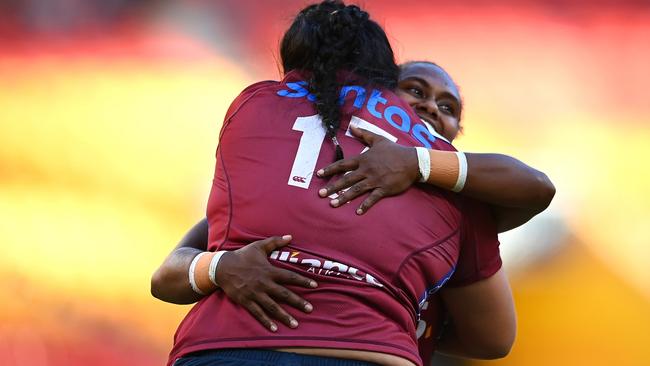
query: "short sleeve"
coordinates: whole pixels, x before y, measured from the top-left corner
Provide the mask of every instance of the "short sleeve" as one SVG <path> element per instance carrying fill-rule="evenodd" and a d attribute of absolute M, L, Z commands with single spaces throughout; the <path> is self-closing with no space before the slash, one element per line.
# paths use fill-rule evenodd
<path fill-rule="evenodd" d="M 488 205 L 473 199 L 463 197 L 460 201 L 463 219 L 461 224 L 460 253 L 455 272 L 446 285 L 453 287 L 465 286 L 492 276 L 502 267 L 502 261 L 500 255 L 497 226 L 495 219 Z"/>
<path fill-rule="evenodd" d="M 276 85 L 279 83 L 275 81 L 261 81 L 248 86 L 236 97 L 230 105 L 226 113 L 220 134 L 220 138 L 230 121 L 234 116 L 247 101 L 257 93 L 261 90 L 267 87 L 271 87 Z"/>

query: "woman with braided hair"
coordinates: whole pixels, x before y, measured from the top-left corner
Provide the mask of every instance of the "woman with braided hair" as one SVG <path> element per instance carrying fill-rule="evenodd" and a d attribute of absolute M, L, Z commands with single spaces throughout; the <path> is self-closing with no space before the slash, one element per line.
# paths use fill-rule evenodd
<path fill-rule="evenodd" d="M 414 189 L 395 199 L 392 210 L 375 209 L 359 221 L 354 211 L 332 210 L 318 199 L 317 193 L 324 183 L 312 177 L 316 165 L 331 162 L 345 153 L 358 154 L 364 147 L 358 140 L 344 136 L 349 125 L 372 126 L 393 136 L 398 142 L 412 146 L 425 144 L 451 150 L 451 146 L 431 137 L 410 108 L 389 91 L 395 88 L 399 71 L 387 38 L 381 27 L 356 6 L 347 6 L 339 1 L 325 1 L 302 9 L 284 36 L 280 50 L 285 76 L 281 82 L 261 82 L 246 88 L 233 102 L 226 115 L 220 135 L 214 179 L 207 210 L 209 226 L 209 251 L 194 262 L 192 273 L 206 273 L 207 277 L 196 276 L 196 289 L 209 288 L 211 274 L 222 250 L 236 250 L 251 242 L 271 235 L 279 230 L 294 236 L 290 252 L 276 253 L 277 265 L 318 280 L 318 287 L 308 290 L 315 310 L 308 318 L 300 319 L 301 326 L 290 331 L 281 328 L 270 334 L 236 304 L 218 292 L 204 298 L 190 311 L 177 330 L 169 362 L 179 365 L 240 364 L 282 364 L 296 360 L 301 364 L 363 365 L 367 364 L 402 365 L 420 364 L 415 337 L 415 321 L 418 298 L 432 282 L 443 282 L 452 272 L 457 257 L 459 212 L 450 196 L 445 192 Z M 388 120 L 400 119 L 419 128 L 414 132 L 393 128 Z M 422 251 L 428 252 L 416 258 L 411 254 Z M 392 252 L 392 260 L 385 258 L 386 252 Z M 400 214 L 407 206 L 410 214 Z"/>
<path fill-rule="evenodd" d="M 452 272 L 458 253 L 458 234 L 459 214 L 454 197 L 435 189 L 413 189 L 394 200 L 392 207 L 377 208 L 360 219 L 354 210 L 336 214 L 314 201 L 313 190 L 330 189 L 312 178 L 315 165 L 342 158 L 342 151 L 358 153 L 363 146 L 342 134 L 356 125 L 394 139 L 400 144 L 450 150 L 450 146 L 433 136 L 412 112 L 388 90 L 395 88 L 397 68 L 384 32 L 359 8 L 334 1 L 308 7 L 301 12 L 285 35 L 281 53 L 286 76 L 282 82 L 258 83 L 246 89 L 230 108 L 221 134 L 215 179 L 208 209 L 210 224 L 210 252 L 197 256 L 190 267 L 190 281 L 197 292 L 214 291 L 215 267 L 223 250 L 235 250 L 280 230 L 294 234 L 291 249 L 273 252 L 271 257 L 279 267 L 296 271 L 293 283 L 311 288 L 317 279 L 319 287 L 299 294 L 309 293 L 311 303 L 304 309 L 318 309 L 302 320 L 299 330 L 278 329 L 273 323 L 264 323 L 277 333 L 271 336 L 246 317 L 245 311 L 220 292 L 204 298 L 188 315 L 179 328 L 170 361 L 180 356 L 179 365 L 221 364 L 226 359 L 236 360 L 233 364 L 243 364 L 242 357 L 258 362 L 285 362 L 286 357 L 299 357 L 305 364 L 348 361 L 318 357 L 326 356 L 388 364 L 416 364 L 421 362 L 414 347 L 414 317 L 421 294 L 442 285 Z M 219 349 L 248 348 L 254 346 L 282 351 L 212 351 Z M 259 119 L 260 110 L 272 110 L 274 115 L 268 122 Z M 262 321 L 262 309 L 252 305 L 246 308 Z M 274 128 L 288 127 L 295 132 L 287 137 L 287 132 L 270 133 Z M 287 244 L 288 238 L 275 238 L 277 248 Z M 286 164 L 291 168 L 288 177 L 279 172 Z M 263 188 L 258 183 L 260 171 L 266 182 Z M 395 255 L 387 258 L 381 248 Z M 280 297 L 296 296 L 285 291 Z M 298 356 L 287 351 L 311 355 Z"/>
<path fill-rule="evenodd" d="M 485 215 L 487 205 L 467 200 L 473 210 L 463 209 L 463 229 L 471 239 L 461 239 L 461 254 L 454 274 L 442 290 L 422 303 L 418 331 L 420 355 L 425 364 L 429 364 L 434 350 L 463 357 L 489 359 L 504 357 L 511 347 L 516 329 L 513 305 L 505 272 L 499 268 L 499 251 L 495 231 L 503 232 L 522 224 L 547 206 L 553 195 L 553 185 L 544 174 L 512 158 L 498 154 L 467 154 L 469 180 L 461 194 L 471 194 L 481 201 L 491 202 L 491 214 Z M 311 280 L 296 273 L 277 268 L 268 262 L 267 255 L 290 242 L 278 236 L 254 242 L 238 250 L 226 253 L 219 263 L 216 278 L 225 294 L 246 309 L 261 308 L 263 312 L 254 312 L 261 324 L 277 328 L 270 316 L 290 327 L 295 318 L 277 304 L 284 303 L 307 313 L 313 309 L 309 303 L 283 286 L 291 285 L 309 288 Z M 439 66 L 426 60 L 402 64 L 397 94 L 411 105 L 421 118 L 428 122 L 436 133 L 452 142 L 461 129 L 462 102 L 454 80 Z M 188 282 L 188 269 L 192 260 L 208 248 L 208 222 L 204 218 L 192 228 L 178 244 L 152 278 L 152 294 L 163 301 L 180 304 L 194 303 L 204 297 L 193 290 Z M 323 171 L 330 174 L 339 167 L 354 166 L 357 174 L 366 174 L 365 179 L 374 179 L 385 194 L 410 185 L 410 171 L 418 171 L 418 163 L 404 164 L 408 159 L 398 158 L 403 152 L 398 146 L 366 131 L 360 131 L 359 137 L 373 146 L 365 154 L 338 161 Z M 439 322 L 445 318 L 441 304 L 447 310 L 450 321 L 440 339 Z M 347 193 L 338 197 L 341 201 L 353 199 Z"/>
<path fill-rule="evenodd" d="M 399 68 L 395 63 L 392 50 L 384 32 L 374 21 L 369 20 L 368 13 L 353 5 L 346 7 L 337 2 L 325 2 L 318 5 L 312 5 L 304 9 L 298 16 L 285 35 L 281 45 L 281 55 L 292 55 L 283 59 L 283 70 L 310 70 L 311 74 L 308 84 L 316 110 L 321 117 L 327 132 L 326 136 L 335 144 L 336 160 L 342 159 L 342 150 L 336 137 L 341 121 L 341 110 L 338 103 L 342 81 L 337 79 L 338 71 L 346 70 L 350 75 L 362 77 L 368 85 L 373 85 L 391 90 L 396 87 Z"/>
<path fill-rule="evenodd" d="M 345 136 L 351 124 L 380 131 L 402 144 L 452 150 L 451 145 L 433 137 L 408 106 L 390 91 L 395 88 L 399 71 L 387 38 L 381 27 L 356 6 L 347 6 L 338 1 L 326 1 L 304 8 L 284 35 L 280 52 L 285 75 L 281 82 L 261 82 L 246 88 L 235 100 L 227 112 L 220 135 L 213 185 L 208 204 L 209 252 L 197 259 L 192 269 L 193 273 L 206 273 L 208 279 L 196 277 L 196 289 L 209 289 L 211 268 L 218 264 L 218 251 L 235 250 L 279 231 L 292 234 L 291 252 L 277 252 L 274 259 L 279 267 L 293 270 L 318 282 L 318 287 L 307 290 L 315 310 L 294 329 L 279 328 L 271 334 L 224 294 L 217 291 L 198 302 L 181 323 L 176 333 L 169 361 L 181 365 L 238 364 L 284 363 L 296 358 L 303 364 L 322 364 L 361 365 L 371 363 L 387 365 L 419 365 L 415 324 L 419 299 L 429 286 L 443 283 L 451 274 L 458 255 L 460 213 L 451 194 L 431 188 L 410 190 L 393 199 L 389 209 L 378 207 L 359 218 L 353 210 L 333 210 L 319 199 L 317 193 L 326 183 L 312 177 L 316 166 L 332 162 L 343 153 L 359 154 L 365 148 L 358 140 Z M 393 127 L 398 120 L 409 129 Z M 251 347 L 267 349 L 253 351 Z"/>

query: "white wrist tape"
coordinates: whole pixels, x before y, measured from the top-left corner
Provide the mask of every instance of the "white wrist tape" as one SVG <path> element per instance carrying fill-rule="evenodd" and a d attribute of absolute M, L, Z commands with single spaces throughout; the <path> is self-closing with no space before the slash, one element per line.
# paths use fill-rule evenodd
<path fill-rule="evenodd" d="M 210 263 L 209 268 L 209 273 L 208 271 L 210 281 L 216 286 L 221 287 L 217 284 L 216 279 L 216 272 L 217 266 L 221 258 L 224 254 L 228 252 L 229 251 L 217 251 L 213 257 Z"/>
<path fill-rule="evenodd" d="M 203 252 L 195 256 L 190 265 L 188 273 L 189 277 L 189 280 L 192 290 L 201 295 L 205 295 L 205 293 L 199 289 L 197 285 L 196 286 L 195 276 L 195 272 L 196 266 L 200 258 L 204 255 L 208 253 L 209 252 Z"/>
<path fill-rule="evenodd" d="M 452 189 L 453 192 L 461 192 L 464 187 L 466 181 L 468 168 L 467 160 L 465 154 L 462 152 L 456 152 L 459 164 L 459 171 L 458 178 L 455 185 Z"/>
<path fill-rule="evenodd" d="M 431 168 L 430 157 L 428 149 L 421 147 L 415 147 L 417 155 L 418 161 L 418 165 L 421 177 L 419 182 L 425 182 L 429 179 Z"/>

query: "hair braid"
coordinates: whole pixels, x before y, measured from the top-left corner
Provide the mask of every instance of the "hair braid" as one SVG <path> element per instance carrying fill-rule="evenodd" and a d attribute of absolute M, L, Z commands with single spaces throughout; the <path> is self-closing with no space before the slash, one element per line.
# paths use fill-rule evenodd
<path fill-rule="evenodd" d="M 309 83 L 310 92 L 315 96 L 315 109 L 321 117 L 328 136 L 332 139 L 337 148 L 337 159 L 342 158 L 342 153 L 335 136 L 341 124 L 341 108 L 338 102 L 341 85 L 337 79 L 337 71 L 342 70 L 350 71 L 363 78 L 368 83 L 393 89 L 397 85 L 398 68 L 394 61 L 392 50 L 385 34 L 379 25 L 369 19 L 368 13 L 353 5 L 346 6 L 342 1 L 322 1 L 301 11 L 283 38 L 281 52 L 285 73 L 295 68 L 311 72 Z"/>

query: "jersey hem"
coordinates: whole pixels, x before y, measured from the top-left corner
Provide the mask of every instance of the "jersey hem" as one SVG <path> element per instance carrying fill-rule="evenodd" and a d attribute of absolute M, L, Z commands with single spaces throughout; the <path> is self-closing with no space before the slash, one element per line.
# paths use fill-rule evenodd
<path fill-rule="evenodd" d="M 239 348 L 298 348 L 305 347 L 320 348 L 343 349 L 376 352 L 389 354 L 404 358 L 419 366 L 423 366 L 418 354 L 414 354 L 405 347 L 397 345 L 375 341 L 359 340 L 332 339 L 319 337 L 282 337 L 274 336 L 272 337 L 236 338 L 231 338 L 216 340 L 204 341 L 187 346 L 180 350 L 170 355 L 167 365 L 172 366 L 176 360 L 190 353 L 200 351 Z"/>

